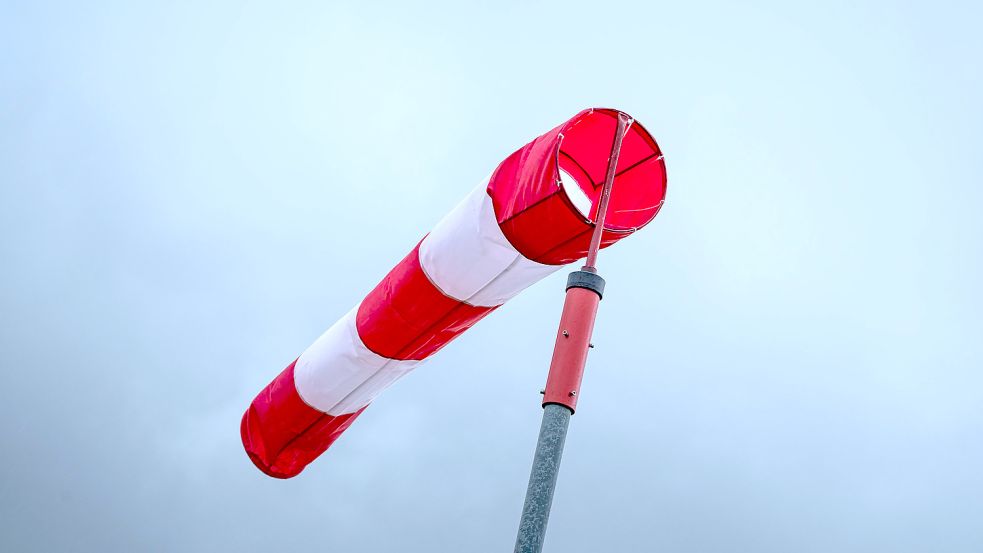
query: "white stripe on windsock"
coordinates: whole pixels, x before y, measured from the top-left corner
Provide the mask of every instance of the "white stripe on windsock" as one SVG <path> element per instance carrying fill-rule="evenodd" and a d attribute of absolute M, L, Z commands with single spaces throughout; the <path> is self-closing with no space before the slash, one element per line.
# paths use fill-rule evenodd
<path fill-rule="evenodd" d="M 560 269 L 561 265 L 546 265 L 529 260 L 520 254 L 505 237 L 497 221 L 491 198 L 487 192 L 487 181 L 472 191 L 469 195 L 438 223 L 431 233 L 426 236 L 419 248 L 421 266 L 430 279 L 445 295 L 472 305 L 489 307 L 501 305 L 529 286 Z"/>
<path fill-rule="evenodd" d="M 333 416 L 354 412 L 369 404 L 378 394 L 422 362 L 418 360 L 394 360 L 383 357 L 368 349 L 359 336 L 355 325 L 356 307 L 333 325 L 310 346 L 297 360 L 294 371 L 294 384 L 299 395 L 309 406 Z"/>

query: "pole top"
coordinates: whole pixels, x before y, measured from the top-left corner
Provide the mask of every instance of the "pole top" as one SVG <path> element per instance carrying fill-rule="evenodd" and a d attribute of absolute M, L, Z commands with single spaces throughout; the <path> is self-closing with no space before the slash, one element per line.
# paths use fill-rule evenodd
<path fill-rule="evenodd" d="M 572 272 L 568 276 L 566 290 L 573 288 L 583 288 L 595 292 L 599 298 L 603 298 L 603 294 L 605 285 L 605 280 L 593 270 L 591 271 L 581 270 Z"/>

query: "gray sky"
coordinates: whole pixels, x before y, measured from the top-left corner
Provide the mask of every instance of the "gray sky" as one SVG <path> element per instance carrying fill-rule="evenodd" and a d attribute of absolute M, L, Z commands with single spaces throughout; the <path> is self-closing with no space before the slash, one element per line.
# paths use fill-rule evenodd
<path fill-rule="evenodd" d="M 587 106 L 613 106 L 631 112 L 655 135 L 667 156 L 668 201 L 653 225 L 600 257 L 608 283 L 578 414 L 574 417 L 546 544 L 549 551 L 966 552 L 983 550 L 983 324 L 980 130 L 983 126 L 980 9 L 972 4 L 829 3 L 813 4 L 494 2 L 421 6 L 348 3 L 104 3 L 5 2 L 0 19 L 0 437 L 0 549 L 7 551 L 511 551 L 540 415 L 538 403 L 562 301 L 563 271 L 525 292 L 380 397 L 326 455 L 291 482 L 268 479 L 251 466 L 239 445 L 239 418 L 253 395 L 369 289 L 427 230 L 508 153 Z"/>

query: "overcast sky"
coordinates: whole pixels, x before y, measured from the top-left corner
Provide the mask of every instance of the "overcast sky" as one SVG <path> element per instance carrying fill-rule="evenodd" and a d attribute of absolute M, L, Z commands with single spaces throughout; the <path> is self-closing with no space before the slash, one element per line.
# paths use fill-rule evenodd
<path fill-rule="evenodd" d="M 600 269 L 608 281 L 578 412 L 572 422 L 546 545 L 550 551 L 759 552 L 977 552 L 983 549 L 983 244 L 981 11 L 971 3 L 826 2 L 809 4 L 498 2 L 436 4 L 191 2 L 171 4 L 2 2 L 0 36 L 0 546 L 2 551 L 234 551 L 501 552 L 513 546 L 541 411 L 538 404 L 561 306 L 565 270 L 529 289 L 380 396 L 330 451 L 292 481 L 271 480 L 253 467 L 240 447 L 239 418 L 256 392 L 353 305 L 453 206 L 510 152 L 587 106 L 612 106 L 631 112 L 655 135 L 666 155 L 669 183 L 666 205 L 650 227 L 601 254 Z"/>

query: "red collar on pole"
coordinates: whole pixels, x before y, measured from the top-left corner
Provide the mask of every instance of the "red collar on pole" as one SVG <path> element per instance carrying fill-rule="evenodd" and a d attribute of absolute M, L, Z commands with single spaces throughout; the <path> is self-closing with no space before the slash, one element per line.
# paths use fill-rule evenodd
<path fill-rule="evenodd" d="M 618 123 L 609 158 L 604 186 L 599 200 L 594 229 L 587 256 L 586 263 L 581 271 L 573 273 L 568 281 L 566 296 L 556 339 L 546 387 L 544 391 L 543 405 L 556 404 L 565 406 L 573 413 L 576 408 L 588 351 L 593 346 L 590 342 L 598 307 L 603 291 L 604 280 L 596 273 L 596 261 L 602 237 L 607 210 L 616 173 L 616 169 L 623 139 L 633 119 L 626 114 L 618 112 Z"/>

